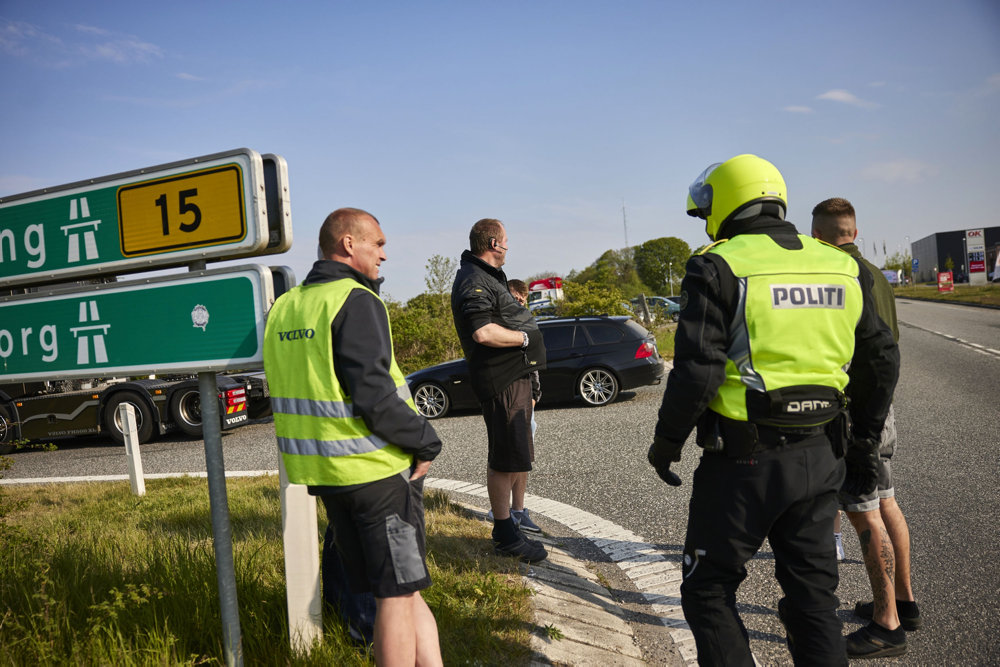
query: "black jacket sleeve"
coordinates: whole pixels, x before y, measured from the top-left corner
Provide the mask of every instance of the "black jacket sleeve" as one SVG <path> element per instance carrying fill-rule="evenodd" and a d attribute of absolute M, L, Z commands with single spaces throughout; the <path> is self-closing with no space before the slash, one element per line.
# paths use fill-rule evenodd
<path fill-rule="evenodd" d="M 859 262 L 859 277 L 863 298 L 863 311 L 855 330 L 855 351 L 848 373 L 850 380 L 845 392 L 849 398 L 853 438 L 879 440 L 898 378 L 900 359 L 899 350 L 891 331 L 878 315 L 872 295 L 873 278 L 865 267 Z"/>
<path fill-rule="evenodd" d="M 703 256 L 694 256 L 688 262 L 681 288 L 687 299 L 682 311 L 675 337 L 674 366 L 669 375 L 654 434 L 675 443 L 684 442 L 724 381 L 729 319 L 720 290 L 720 278 L 717 266 Z"/>
<path fill-rule="evenodd" d="M 441 450 L 441 441 L 428 421 L 409 407 L 399 395 L 390 373 L 392 345 L 387 314 L 384 305 L 367 290 L 355 289 L 349 296 L 332 324 L 335 371 L 341 385 L 347 389 L 351 398 L 355 415 L 362 417 L 373 434 L 412 453 L 420 460 L 433 460 Z"/>

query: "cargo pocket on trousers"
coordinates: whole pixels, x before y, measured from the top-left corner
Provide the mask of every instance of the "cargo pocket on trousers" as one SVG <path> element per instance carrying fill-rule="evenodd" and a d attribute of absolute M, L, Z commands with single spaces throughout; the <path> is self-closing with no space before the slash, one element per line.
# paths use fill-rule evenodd
<path fill-rule="evenodd" d="M 387 540 L 397 584 L 405 584 L 421 580 L 427 576 L 417 543 L 415 528 L 403 520 L 396 514 L 390 514 L 385 520 Z"/>

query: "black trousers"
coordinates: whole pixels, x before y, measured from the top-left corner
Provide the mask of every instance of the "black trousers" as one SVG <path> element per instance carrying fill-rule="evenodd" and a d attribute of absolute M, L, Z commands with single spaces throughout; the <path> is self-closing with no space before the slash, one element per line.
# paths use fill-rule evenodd
<path fill-rule="evenodd" d="M 751 458 L 735 459 L 720 453 L 705 453 L 695 473 L 684 552 L 682 605 L 686 619 L 694 634 L 700 665 L 753 665 L 747 632 L 736 610 L 736 591 L 747 575 L 745 564 L 759 550 L 766 536 L 775 557 L 775 574 L 785 595 L 779 605 L 796 665 L 847 665 L 835 591 L 839 580 L 832 533 L 837 506 L 837 494 L 844 477 L 844 462 L 834 456 L 826 435 L 817 435 L 795 443 L 754 453 Z"/>

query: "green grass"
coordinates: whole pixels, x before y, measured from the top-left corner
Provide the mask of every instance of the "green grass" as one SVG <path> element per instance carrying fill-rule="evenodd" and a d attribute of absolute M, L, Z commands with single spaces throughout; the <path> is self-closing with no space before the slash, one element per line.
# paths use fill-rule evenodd
<path fill-rule="evenodd" d="M 656 339 L 657 347 L 660 354 L 665 360 L 672 360 L 674 355 L 674 338 L 677 327 L 677 323 L 667 323 L 652 327 L 652 331 Z"/>
<path fill-rule="evenodd" d="M 953 292 L 938 292 L 937 286 L 921 284 L 898 287 L 894 290 L 897 298 L 904 298 L 908 297 L 933 300 L 945 302 L 961 302 L 985 305 L 1000 306 L 1000 284 L 992 283 L 992 284 L 972 286 L 967 284 L 955 284 Z"/>
<path fill-rule="evenodd" d="M 197 665 L 225 663 L 207 486 L 205 479 L 148 480 L 146 496 L 132 496 L 128 482 L 9 487 L 0 490 L 0 552 L 5 560 L 0 588 L 0 665 Z M 440 492 L 427 493 L 428 564 L 434 584 L 423 593 L 438 622 L 445 664 L 528 664 L 532 611 L 529 590 L 523 586 L 515 563 L 492 555 L 488 525 L 470 518 Z M 288 642 L 278 478 L 227 479 L 244 660 L 249 665 L 370 665 L 374 657 L 354 646 L 336 618 L 325 618 L 323 642 L 306 655 L 294 655 Z M 326 528 L 322 509 L 317 531 Z"/>

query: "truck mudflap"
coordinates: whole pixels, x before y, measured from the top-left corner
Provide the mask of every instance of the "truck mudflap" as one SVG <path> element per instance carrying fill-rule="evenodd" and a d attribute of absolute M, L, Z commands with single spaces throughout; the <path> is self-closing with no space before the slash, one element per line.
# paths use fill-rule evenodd
<path fill-rule="evenodd" d="M 230 388 L 220 390 L 220 408 L 222 408 L 222 429 L 228 429 L 249 421 L 246 396 L 246 389 L 242 387 Z"/>

